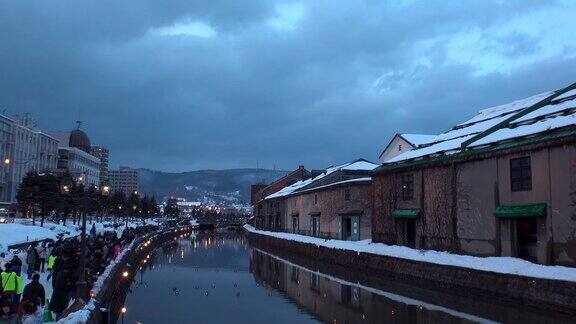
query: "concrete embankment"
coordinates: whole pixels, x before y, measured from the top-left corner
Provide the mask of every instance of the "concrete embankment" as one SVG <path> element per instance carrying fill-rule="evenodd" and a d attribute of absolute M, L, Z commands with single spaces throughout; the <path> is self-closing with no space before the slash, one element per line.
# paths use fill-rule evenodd
<path fill-rule="evenodd" d="M 392 279 L 402 283 L 411 283 L 412 285 L 445 292 L 457 296 L 478 296 L 478 300 L 497 302 L 569 314 L 576 315 L 576 282 L 536 278 L 478 270 L 460 267 L 430 263 L 349 250 L 323 247 L 313 244 L 279 238 L 263 234 L 248 231 L 247 234 L 250 244 L 276 253 L 291 255 L 298 258 L 311 260 L 329 265 L 334 265 L 345 268 L 357 274 L 366 281 L 376 281 L 380 278 Z"/>

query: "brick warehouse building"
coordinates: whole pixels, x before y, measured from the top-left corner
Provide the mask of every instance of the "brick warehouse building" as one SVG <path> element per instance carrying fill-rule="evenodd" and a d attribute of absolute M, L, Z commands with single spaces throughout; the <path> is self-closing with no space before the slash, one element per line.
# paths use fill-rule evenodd
<path fill-rule="evenodd" d="M 327 169 L 311 178 L 299 181 L 268 196 L 262 202 L 262 213 L 265 217 L 264 228 L 271 230 L 290 232 L 319 237 L 352 240 L 371 238 L 371 221 L 372 215 L 371 192 L 371 180 L 369 173 L 379 165 L 360 159 L 355 161 Z"/>
<path fill-rule="evenodd" d="M 281 178 L 267 185 L 263 184 L 255 184 L 251 186 L 251 203 L 254 220 L 254 224 L 257 228 L 276 229 L 276 224 L 280 224 L 280 219 L 269 219 L 269 212 L 264 210 L 265 205 L 264 198 L 280 190 L 285 187 L 293 184 L 299 181 L 312 177 L 312 173 L 310 171 L 306 170 L 304 166 L 299 166 L 298 168 Z M 270 209 L 271 207 L 266 208 Z"/>
<path fill-rule="evenodd" d="M 432 142 L 415 148 L 390 159 L 373 172 L 373 240 L 390 244 L 400 244 L 422 249 L 435 249 L 482 256 L 515 256 L 545 264 L 576 266 L 576 91 L 574 84 L 566 88 L 541 94 L 505 105 L 482 110 L 473 118 L 436 137 Z"/>

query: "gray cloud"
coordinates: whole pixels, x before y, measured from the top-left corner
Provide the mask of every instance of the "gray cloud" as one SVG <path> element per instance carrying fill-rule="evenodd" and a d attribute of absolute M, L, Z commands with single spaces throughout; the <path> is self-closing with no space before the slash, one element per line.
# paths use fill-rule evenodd
<path fill-rule="evenodd" d="M 558 87 L 570 82 L 576 61 L 565 53 L 546 56 L 505 73 L 494 72 L 477 75 L 475 65 L 454 61 L 449 42 L 456 36 L 471 30 L 494 31 L 512 19 L 537 14 L 544 8 L 541 2 L 514 1 L 510 2 L 471 1 L 463 2 L 432 1 L 387 5 L 379 1 L 303 1 L 303 15 L 292 30 L 278 30 L 267 24 L 276 14 L 276 2 L 264 1 L 177 1 L 168 3 L 155 1 L 0 1 L 0 105 L 12 113 L 31 112 L 45 129 L 69 129 L 80 114 L 93 141 L 110 147 L 113 163 L 169 170 L 240 167 L 262 166 L 288 169 L 302 163 L 312 167 L 322 167 L 361 156 L 374 160 L 391 135 L 396 132 L 438 133 L 482 108 Z M 513 56 L 523 51 L 541 52 L 534 39 L 514 30 L 503 38 L 494 36 L 498 53 Z M 153 30 L 188 21 L 197 21 L 212 26 L 217 35 L 207 38 L 187 35 L 161 36 Z M 547 9 L 556 4 L 546 3 Z"/>

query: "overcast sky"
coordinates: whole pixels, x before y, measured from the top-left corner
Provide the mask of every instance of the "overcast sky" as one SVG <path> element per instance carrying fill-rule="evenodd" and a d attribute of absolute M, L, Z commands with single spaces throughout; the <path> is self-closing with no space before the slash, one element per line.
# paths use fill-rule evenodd
<path fill-rule="evenodd" d="M 302 1 L 243 0 L 177 1 L 139 0 L 28 0 L 24 1 L 0 0 L 0 108 L 10 115 L 30 112 L 44 130 L 71 130 L 80 116 L 93 143 L 109 147 L 112 166 L 125 165 L 172 171 L 212 168 L 259 167 L 292 169 L 301 164 L 317 169 L 361 157 L 376 161 L 381 150 L 395 132 L 440 133 L 481 109 L 564 86 L 576 81 L 576 1 L 445 1 L 320 0 Z"/>

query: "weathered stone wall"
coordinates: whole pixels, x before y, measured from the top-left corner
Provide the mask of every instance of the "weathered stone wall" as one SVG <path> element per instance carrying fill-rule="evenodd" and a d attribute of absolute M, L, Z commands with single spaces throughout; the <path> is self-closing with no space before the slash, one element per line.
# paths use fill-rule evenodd
<path fill-rule="evenodd" d="M 372 194 L 373 206 L 372 229 L 372 239 L 376 242 L 382 242 L 388 244 L 397 244 L 400 240 L 400 236 L 396 230 L 396 221 L 392 218 L 392 213 L 396 205 L 396 201 L 398 200 L 398 190 L 394 190 L 399 185 L 396 180 L 398 177 L 392 174 L 386 174 L 373 177 L 372 183 L 373 190 Z"/>
<path fill-rule="evenodd" d="M 497 159 L 486 159 L 463 164 L 458 166 L 457 181 L 458 186 L 457 213 L 458 220 L 457 229 L 457 233 L 460 251 L 468 254 L 485 256 L 492 255 L 500 255 L 500 252 L 497 227 L 497 221 L 493 214 L 493 212 L 497 204 L 498 184 Z"/>
<path fill-rule="evenodd" d="M 369 181 L 362 182 L 352 182 L 311 191 L 287 197 L 285 202 L 286 212 L 285 211 L 286 218 L 284 231 L 288 232 L 292 232 L 292 216 L 298 215 L 300 232 L 304 234 L 310 234 L 311 215 L 320 215 L 320 230 L 325 237 L 339 238 L 339 225 L 340 215 L 344 214 L 351 215 L 360 215 L 360 239 L 366 239 L 371 238 L 372 212 L 372 187 Z M 346 201 L 344 198 L 346 189 L 350 189 L 350 200 Z M 315 204 L 315 195 L 317 199 Z"/>
<path fill-rule="evenodd" d="M 375 216 L 373 220 L 374 241 L 390 244 L 404 244 L 406 236 L 402 219 L 395 220 L 392 215 L 393 209 L 416 208 L 421 209 L 421 215 L 416 220 L 416 248 L 452 250 L 454 243 L 453 200 L 454 196 L 452 190 L 453 169 L 450 165 L 419 170 L 397 173 L 393 173 L 375 176 L 373 180 L 373 189 L 374 193 L 373 200 Z M 413 175 L 414 183 L 414 191 L 413 198 L 405 201 L 402 196 L 402 177 L 409 174 Z"/>
<path fill-rule="evenodd" d="M 248 237 L 252 244 L 282 250 L 314 260 L 341 266 L 359 273 L 365 273 L 371 276 L 390 276 L 435 288 L 454 292 L 465 291 L 468 296 L 476 294 L 484 298 L 506 302 L 576 315 L 576 283 L 564 281 L 533 278 L 495 273 L 451 266 L 441 265 L 365 253 L 322 247 L 311 244 L 281 239 L 254 233 L 247 233 Z"/>
<path fill-rule="evenodd" d="M 453 186 L 454 172 L 453 166 L 443 166 L 441 167 L 430 168 L 423 171 L 424 196 L 423 201 L 422 215 L 417 226 L 420 230 L 417 230 L 417 248 L 444 250 L 452 251 L 456 250 L 454 243 L 455 235 L 454 231 L 455 221 L 455 214 L 453 214 L 454 200 Z M 415 191 L 418 191 L 418 189 L 415 182 Z"/>
<path fill-rule="evenodd" d="M 574 266 L 576 263 L 576 145 L 562 145 L 550 149 L 549 153 L 551 194 L 550 195 L 551 202 L 547 218 L 547 226 L 550 230 L 549 233 L 553 240 L 551 240 L 551 254 L 555 264 L 568 265 Z"/>
<path fill-rule="evenodd" d="M 405 224 L 402 219 L 394 219 L 391 212 L 397 208 L 420 208 L 422 212 L 420 217 L 416 219 L 416 248 L 444 250 L 475 255 L 517 256 L 516 218 L 498 219 L 494 216 L 494 209 L 500 205 L 517 205 L 539 203 L 546 203 L 548 207 L 546 216 L 537 218 L 537 237 L 536 258 L 539 263 L 546 264 L 576 265 L 576 147 L 572 138 L 565 142 L 528 146 L 481 156 L 477 156 L 450 164 L 426 165 L 411 169 L 373 175 L 373 240 L 390 244 L 406 244 Z M 510 159 L 529 156 L 531 161 L 532 189 L 525 191 L 511 191 Z M 414 199 L 406 201 L 402 200 L 402 176 L 407 174 L 414 175 Z"/>

